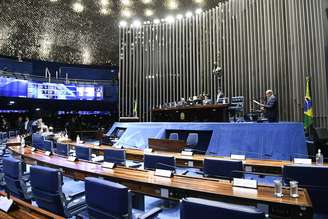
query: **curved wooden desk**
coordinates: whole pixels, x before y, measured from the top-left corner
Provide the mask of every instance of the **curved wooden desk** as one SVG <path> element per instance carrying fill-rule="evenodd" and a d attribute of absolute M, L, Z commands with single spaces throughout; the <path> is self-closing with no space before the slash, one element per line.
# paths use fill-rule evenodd
<path fill-rule="evenodd" d="M 264 204 L 268 206 L 272 215 L 279 214 L 279 216 L 295 218 L 310 218 L 312 215 L 312 206 L 311 201 L 306 190 L 300 189 L 300 198 L 289 198 L 289 189 L 284 189 L 285 197 L 278 198 L 273 195 L 273 188 L 266 186 L 259 186 L 257 190 L 233 187 L 231 183 L 227 181 L 191 177 L 179 175 L 176 175 L 171 178 L 167 178 L 155 176 L 153 171 L 140 170 L 122 167 L 117 167 L 113 169 L 102 168 L 101 164 L 82 161 L 72 162 L 63 157 L 55 155 L 48 157 L 42 151 L 32 152 L 28 147 L 21 149 L 15 145 L 9 148 L 13 153 L 20 156 L 26 163 L 30 163 L 49 166 L 62 169 L 63 173 L 77 179 L 83 179 L 88 176 L 102 177 L 125 185 L 135 192 L 152 196 L 176 200 L 186 197 L 199 197 L 208 199 L 230 201 L 228 202 L 240 203 L 250 205 Z"/>

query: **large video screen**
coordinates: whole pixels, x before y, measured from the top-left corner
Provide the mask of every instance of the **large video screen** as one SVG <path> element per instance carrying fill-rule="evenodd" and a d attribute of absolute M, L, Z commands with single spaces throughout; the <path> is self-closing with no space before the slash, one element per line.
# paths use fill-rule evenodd
<path fill-rule="evenodd" d="M 97 85 L 86 85 L 70 84 L 48 83 L 32 82 L 25 80 L 19 80 L 17 79 L 0 77 L 0 96 L 15 97 L 33 98 L 40 99 L 47 99 L 70 100 L 103 100 L 103 86 Z"/>

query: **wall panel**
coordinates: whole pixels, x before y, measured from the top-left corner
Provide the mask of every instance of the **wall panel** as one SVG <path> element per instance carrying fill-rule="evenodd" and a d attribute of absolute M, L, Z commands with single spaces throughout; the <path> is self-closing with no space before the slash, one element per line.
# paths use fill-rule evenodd
<path fill-rule="evenodd" d="M 219 85 L 216 76 L 212 74 L 215 63 L 222 67 L 224 74 L 222 85 L 225 95 L 230 97 L 241 95 L 245 96 L 246 102 L 245 111 L 255 108 L 250 100 L 263 98 L 265 89 L 273 89 L 279 100 L 280 120 L 295 121 L 303 121 L 303 104 L 305 92 L 305 77 L 310 75 L 312 82 L 312 91 L 316 126 L 328 126 L 327 83 L 325 72 L 322 4 L 320 0 L 231 0 L 221 2 L 213 9 L 169 23 L 167 22 L 145 24 L 141 27 L 121 27 L 120 32 L 120 116 L 133 116 L 133 102 L 138 101 L 138 115 L 142 121 L 151 121 L 151 109 L 168 102 L 178 101 L 182 97 L 186 98 L 203 93 L 207 93 L 215 99 Z"/>

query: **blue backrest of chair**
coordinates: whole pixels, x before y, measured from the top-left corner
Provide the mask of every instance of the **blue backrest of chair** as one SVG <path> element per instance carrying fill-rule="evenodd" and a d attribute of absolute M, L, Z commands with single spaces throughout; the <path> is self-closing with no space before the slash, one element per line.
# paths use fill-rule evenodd
<path fill-rule="evenodd" d="M 24 194 L 21 183 L 22 169 L 22 165 L 20 160 L 15 159 L 11 157 L 4 157 L 3 160 L 3 167 L 4 177 L 6 184 L 7 191 L 12 195 L 16 197 L 24 200 L 25 199 Z"/>
<path fill-rule="evenodd" d="M 30 169 L 30 177 L 32 190 L 33 198 L 40 207 L 47 210 L 59 215 L 64 216 L 64 206 L 62 201 L 61 184 L 62 177 L 60 171 L 52 168 L 39 166 L 32 166 Z"/>
<path fill-rule="evenodd" d="M 11 157 L 4 157 L 3 160 L 3 170 L 5 175 L 15 179 L 19 179 L 21 172 L 20 174 L 21 168 L 21 161 Z"/>
<path fill-rule="evenodd" d="M 43 144 L 44 138 L 41 134 L 35 133 L 33 133 L 32 136 L 32 146 L 38 149 L 44 150 L 43 149 Z"/>
<path fill-rule="evenodd" d="M 126 157 L 125 150 L 123 149 L 105 149 L 104 152 L 104 161 L 113 163 L 118 164 L 120 164 L 125 165 Z"/>
<path fill-rule="evenodd" d="M 237 171 L 243 171 L 243 166 L 242 161 L 232 160 L 228 160 L 209 158 L 205 158 L 204 161 L 203 171 L 205 176 L 211 177 L 222 178 L 231 179 L 234 177 L 238 178 L 242 178 L 243 177 L 243 173 Z"/>
<path fill-rule="evenodd" d="M 169 138 L 171 140 L 179 140 L 179 136 L 178 133 L 170 133 Z"/>
<path fill-rule="evenodd" d="M 155 170 L 156 168 L 160 169 L 171 170 L 175 171 L 176 162 L 174 156 L 168 156 L 149 154 L 145 154 L 144 157 L 144 169 L 146 169 Z M 168 166 L 165 166 L 166 165 Z"/>
<path fill-rule="evenodd" d="M 67 144 L 59 143 L 55 143 L 56 147 L 56 153 L 60 155 L 67 156 L 68 156 L 69 152 L 69 148 Z"/>
<path fill-rule="evenodd" d="M 321 212 L 328 213 L 328 206 L 327 202 L 328 192 L 328 167 L 320 166 L 315 166 L 293 165 L 288 165 L 283 167 L 283 180 L 286 185 L 288 185 L 290 181 L 295 180 L 299 182 L 299 186 L 307 189 L 311 199 L 315 212 Z"/>
<path fill-rule="evenodd" d="M 123 129 L 118 129 L 116 135 L 117 138 L 119 138 L 124 134 L 125 130 Z"/>
<path fill-rule="evenodd" d="M 203 199 L 195 198 L 187 198 L 182 200 L 180 207 L 180 218 L 183 219 L 200 219 L 198 218 L 215 219 L 219 218 L 222 219 L 265 219 L 265 213 L 254 207 L 252 207 L 239 205 L 221 202 L 207 200 Z"/>
<path fill-rule="evenodd" d="M 120 218 L 124 215 L 128 214 L 129 210 L 129 199 L 128 188 L 120 184 L 105 180 L 92 177 L 85 178 L 85 183 L 86 201 L 88 208 L 88 212 L 91 217 L 98 218 L 110 218 L 109 214 L 116 218 Z"/>
<path fill-rule="evenodd" d="M 53 142 L 48 140 L 44 140 L 43 143 L 43 150 L 45 151 L 49 151 L 53 152 L 54 151 L 53 148 Z"/>
<path fill-rule="evenodd" d="M 76 145 L 75 150 L 76 156 L 78 159 L 87 160 L 91 160 L 91 149 L 87 147 L 77 146 Z"/>
<path fill-rule="evenodd" d="M 188 146 L 197 146 L 198 142 L 198 133 L 189 133 L 187 138 L 186 142 Z"/>

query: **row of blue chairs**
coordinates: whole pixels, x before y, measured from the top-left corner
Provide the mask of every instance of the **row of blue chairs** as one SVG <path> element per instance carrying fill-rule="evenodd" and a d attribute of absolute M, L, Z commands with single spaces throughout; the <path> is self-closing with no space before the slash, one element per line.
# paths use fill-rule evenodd
<path fill-rule="evenodd" d="M 7 186 L 7 190 L 10 194 L 22 199 L 27 200 L 33 199 L 39 207 L 61 216 L 68 217 L 79 214 L 86 209 L 90 217 L 99 219 L 106 218 L 138 218 L 143 219 L 150 218 L 154 218 L 161 212 L 161 208 L 154 208 L 146 213 L 132 208 L 132 194 L 126 186 L 113 182 L 102 179 L 91 177 L 85 178 L 85 191 L 72 195 L 62 193 L 63 179 L 61 171 L 52 168 L 39 166 L 31 166 L 30 173 L 31 198 L 19 195 L 27 191 L 20 187 L 24 182 L 27 187 L 26 180 L 22 180 L 21 161 L 13 158 L 5 158 L 5 170 Z M 180 219 L 186 219 L 203 218 L 213 219 L 220 215 L 220 218 L 232 218 L 237 219 L 241 218 L 260 219 L 266 218 L 264 212 L 254 207 L 244 206 L 195 198 L 186 198 L 181 201 L 180 208 Z"/>

